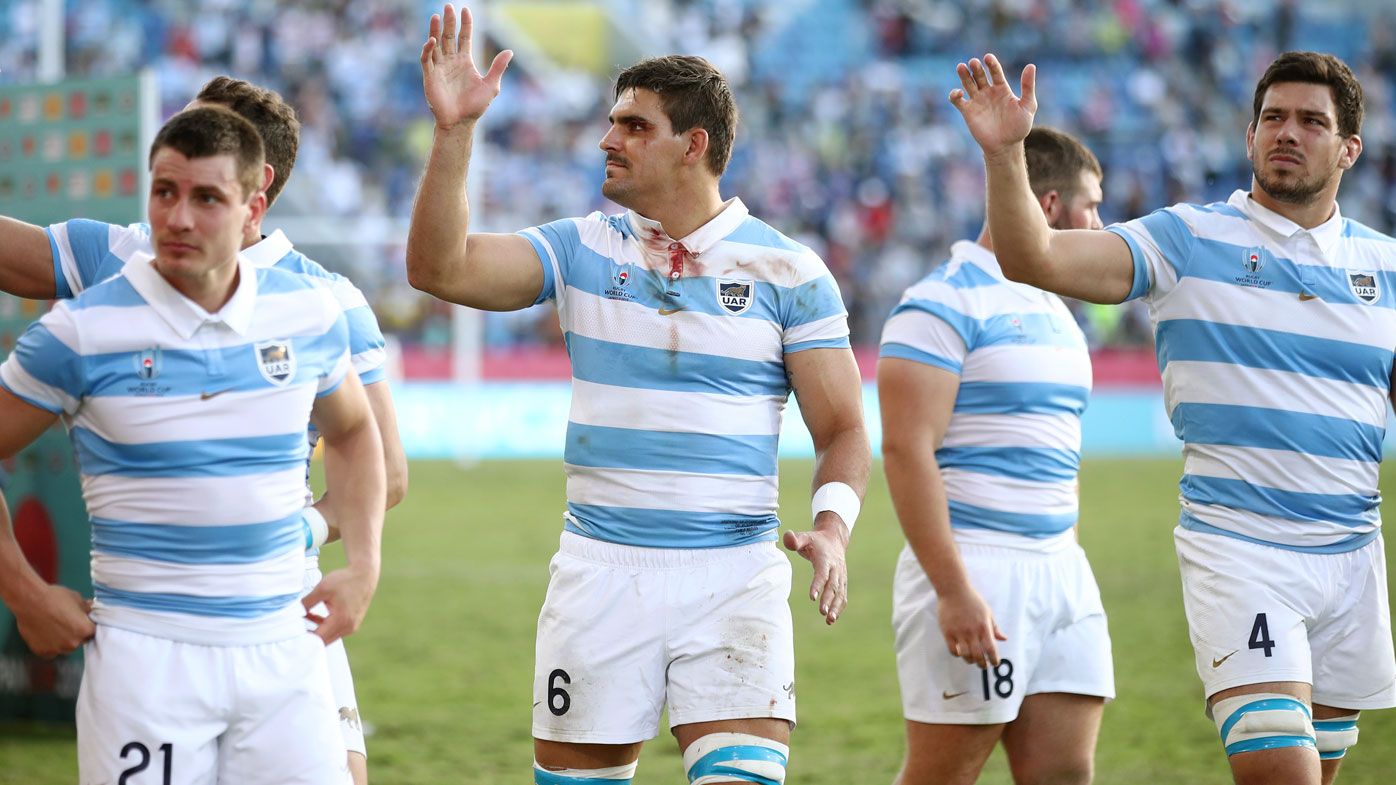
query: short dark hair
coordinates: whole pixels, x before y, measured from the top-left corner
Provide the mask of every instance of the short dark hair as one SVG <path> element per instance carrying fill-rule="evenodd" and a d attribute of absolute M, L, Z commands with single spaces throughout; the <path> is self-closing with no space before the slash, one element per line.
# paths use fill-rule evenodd
<path fill-rule="evenodd" d="M 1327 85 L 1330 89 L 1335 108 L 1338 133 L 1346 138 L 1360 133 L 1365 111 L 1365 102 L 1361 86 L 1351 69 L 1341 60 L 1331 54 L 1309 51 L 1289 51 L 1278 56 L 1269 66 L 1257 84 L 1254 92 L 1252 127 L 1258 125 L 1265 95 L 1269 88 L 1278 83 L 1306 83 Z"/>
<path fill-rule="evenodd" d="M 250 122 L 262 138 L 266 162 L 274 168 L 274 178 L 267 190 L 268 205 L 273 203 L 282 190 L 294 167 L 298 152 L 300 124 L 295 109 L 286 102 L 278 92 L 229 76 L 217 76 L 202 87 L 195 100 L 225 106 Z"/>
<path fill-rule="evenodd" d="M 1102 168 L 1096 156 L 1081 142 L 1072 135 L 1050 127 L 1038 126 L 1030 131 L 1024 142 L 1031 190 L 1039 198 L 1055 189 L 1068 202 L 1080 187 L 1081 172 L 1088 172 L 1103 178 Z"/>
<path fill-rule="evenodd" d="M 720 71 L 703 57 L 671 55 L 644 60 L 622 71 L 617 78 L 614 97 L 619 98 L 623 92 L 633 89 L 649 90 L 657 94 L 675 132 L 680 134 L 699 126 L 707 132 L 709 141 L 706 163 L 712 173 L 721 177 L 730 161 L 738 118 L 738 110 L 729 84 Z"/>
<path fill-rule="evenodd" d="M 150 149 L 148 165 L 153 164 L 153 159 L 159 150 L 168 147 L 191 159 L 204 158 L 225 154 L 233 156 L 238 180 L 245 198 L 260 190 L 263 182 L 264 154 L 262 141 L 255 128 L 246 120 L 228 109 L 218 106 L 205 106 L 183 111 L 173 116 L 158 132 Z"/>

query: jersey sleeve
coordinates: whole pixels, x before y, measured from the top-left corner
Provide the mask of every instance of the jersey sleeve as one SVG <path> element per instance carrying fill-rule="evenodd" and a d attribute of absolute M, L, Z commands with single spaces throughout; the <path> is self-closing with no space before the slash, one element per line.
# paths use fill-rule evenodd
<path fill-rule="evenodd" d="M 346 277 L 332 273 L 325 283 L 342 312 L 347 325 L 349 349 L 352 364 L 364 385 L 380 382 L 386 379 L 386 342 L 376 317 L 362 292 Z"/>
<path fill-rule="evenodd" d="M 348 321 L 345 314 L 336 312 L 328 330 L 316 342 L 324 360 L 317 386 L 316 398 L 331 394 L 340 386 L 353 366 L 350 350 L 350 331 Z"/>
<path fill-rule="evenodd" d="M 850 348 L 848 316 L 837 282 L 819 257 L 809 252 L 806 262 L 814 273 L 809 279 L 783 292 L 779 310 L 782 327 L 783 350 L 787 354 L 815 348 Z"/>
<path fill-rule="evenodd" d="M 1144 297 L 1157 298 L 1171 291 L 1185 270 L 1194 246 L 1194 234 L 1174 207 L 1157 210 L 1144 217 L 1113 225 L 1105 229 L 1123 238 L 1129 247 L 1134 267 L 1133 283 L 1126 300 Z"/>
<path fill-rule="evenodd" d="M 74 219 L 46 227 L 53 261 L 56 298 L 67 299 L 119 272 L 122 262 L 114 252 L 144 241 L 148 235 L 142 224 L 122 226 L 84 219 Z"/>
<path fill-rule="evenodd" d="M 578 219 L 568 218 L 523 230 L 518 233 L 528 240 L 536 252 L 543 270 L 544 282 L 535 304 L 558 299 L 568 280 L 570 268 L 581 242 Z"/>
<path fill-rule="evenodd" d="M 40 320 L 29 326 L 20 338 L 14 350 L 0 367 L 0 385 L 29 404 L 55 414 L 75 414 L 87 388 L 85 365 L 80 352 L 77 329 L 71 309 L 60 303 Z"/>
<path fill-rule="evenodd" d="M 926 281 L 913 286 L 894 309 L 885 323 L 878 356 L 904 359 L 944 369 L 957 375 L 961 374 L 965 358 L 975 346 L 979 333 L 978 322 L 968 312 L 968 308 L 956 289 L 940 281 Z"/>

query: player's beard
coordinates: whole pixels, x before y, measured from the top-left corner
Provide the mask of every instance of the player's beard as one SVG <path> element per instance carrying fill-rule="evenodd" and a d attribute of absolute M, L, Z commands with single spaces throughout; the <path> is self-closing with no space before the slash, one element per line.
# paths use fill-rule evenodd
<path fill-rule="evenodd" d="M 1321 193 L 1329 186 L 1336 171 L 1336 167 L 1325 174 L 1316 174 L 1305 176 L 1295 176 L 1288 178 L 1272 176 L 1265 172 L 1259 164 L 1253 163 L 1253 174 L 1257 184 L 1267 195 L 1280 202 L 1297 205 L 1305 205 L 1313 202 L 1316 196 Z"/>

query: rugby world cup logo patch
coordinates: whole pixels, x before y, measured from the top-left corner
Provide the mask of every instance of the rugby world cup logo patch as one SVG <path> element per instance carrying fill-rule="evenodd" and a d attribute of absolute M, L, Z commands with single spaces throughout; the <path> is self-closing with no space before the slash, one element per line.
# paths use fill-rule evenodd
<path fill-rule="evenodd" d="M 629 275 L 628 270 L 622 269 L 613 274 L 613 278 L 614 284 L 618 287 L 624 287 L 628 281 Z"/>
<path fill-rule="evenodd" d="M 738 280 L 717 278 L 716 281 L 717 297 L 723 309 L 730 314 L 737 315 L 746 312 L 750 307 L 754 299 L 754 282 L 750 280 Z"/>
<path fill-rule="evenodd" d="M 143 380 L 153 380 L 159 376 L 162 364 L 162 355 L 160 347 L 151 347 L 136 354 L 133 358 L 137 376 Z"/>
<path fill-rule="evenodd" d="M 1244 256 L 1242 265 L 1245 270 L 1250 273 L 1258 273 L 1265 265 L 1265 259 L 1260 248 L 1251 248 L 1246 251 Z"/>
<path fill-rule="evenodd" d="M 287 341 L 272 341 L 255 344 L 255 349 L 261 375 L 271 383 L 283 387 L 295 376 L 297 366 L 291 343 Z"/>
<path fill-rule="evenodd" d="M 1365 303 L 1374 303 L 1380 296 L 1380 288 L 1375 274 L 1370 272 L 1348 272 L 1347 278 L 1351 292 Z"/>

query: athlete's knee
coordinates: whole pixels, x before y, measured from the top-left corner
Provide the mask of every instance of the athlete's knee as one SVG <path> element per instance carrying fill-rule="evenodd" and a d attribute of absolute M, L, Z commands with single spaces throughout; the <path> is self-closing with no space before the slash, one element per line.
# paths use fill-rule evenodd
<path fill-rule="evenodd" d="M 1093 760 L 1090 752 L 1053 749 L 1038 747 L 1028 756 L 1021 755 L 1022 750 L 1016 750 L 1017 755 L 1010 754 L 1009 761 L 1013 782 L 1017 785 L 1090 785 L 1093 777 Z"/>
<path fill-rule="evenodd" d="M 1317 749 L 1322 760 L 1334 760 L 1343 758 L 1347 750 L 1358 741 L 1357 723 L 1359 716 L 1357 712 L 1347 715 L 1313 721 Z"/>
<path fill-rule="evenodd" d="M 1215 702 L 1212 707 L 1212 714 L 1228 756 L 1252 751 L 1299 747 L 1316 748 L 1315 725 L 1312 721 L 1310 710 L 1303 702 L 1291 695 L 1274 693 L 1255 693 L 1234 696 Z"/>
<path fill-rule="evenodd" d="M 698 738 L 684 751 L 684 765 L 690 785 L 715 785 L 719 783 L 757 783 L 761 785 L 780 785 L 784 782 L 788 757 L 788 746 L 760 736 L 741 733 L 711 733 Z"/>
<path fill-rule="evenodd" d="M 630 785 L 637 769 L 638 760 L 626 765 L 593 769 L 569 769 L 551 770 L 543 767 L 535 761 L 534 766 L 534 785 L 598 785 L 598 781 L 613 785 Z"/>

